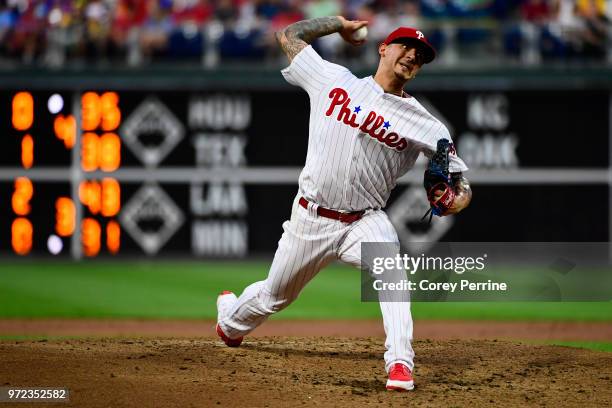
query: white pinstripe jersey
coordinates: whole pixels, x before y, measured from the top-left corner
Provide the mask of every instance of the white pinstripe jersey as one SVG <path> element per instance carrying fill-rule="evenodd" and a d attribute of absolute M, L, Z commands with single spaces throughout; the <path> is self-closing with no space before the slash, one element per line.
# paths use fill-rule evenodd
<path fill-rule="evenodd" d="M 401 97 L 387 93 L 374 81 L 373 77 L 357 78 L 346 68 L 322 59 L 311 46 L 307 46 L 295 57 L 290 65 L 281 71 L 287 81 L 306 90 L 310 98 L 309 140 L 306 162 L 299 179 L 300 194 L 310 201 L 327 208 L 348 211 L 356 211 L 366 209 L 379 209 L 384 207 L 399 177 L 411 169 L 421 152 L 429 156 L 435 152 L 438 140 L 444 138 L 451 139 L 448 129 L 424 108 L 414 97 Z M 450 156 L 450 172 L 459 172 L 467 170 L 467 165 L 453 152 Z"/>

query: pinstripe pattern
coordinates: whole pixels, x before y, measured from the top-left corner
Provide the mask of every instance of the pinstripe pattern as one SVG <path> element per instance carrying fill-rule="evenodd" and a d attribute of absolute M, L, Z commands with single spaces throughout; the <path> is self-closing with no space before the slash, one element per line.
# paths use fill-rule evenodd
<path fill-rule="evenodd" d="M 296 198 L 294 202 L 291 219 L 283 224 L 284 233 L 281 238 L 267 279 L 248 286 L 239 297 L 226 316 L 221 316 L 219 323 L 224 333 L 231 338 L 238 338 L 249 333 L 261 324 L 272 314 L 281 310 L 290 304 L 313 277 L 323 268 L 335 259 L 360 268 L 361 242 L 395 242 L 399 252 L 399 245 L 397 235 L 386 214 L 380 210 L 371 210 L 360 220 L 352 224 L 348 224 L 314 215 L 299 205 Z M 386 337 L 385 365 L 388 370 L 392 363 L 399 361 L 405 362 L 412 370 L 414 353 L 411 346 L 413 328 L 409 301 L 402 302 L 380 299 L 380 303 Z"/>
<path fill-rule="evenodd" d="M 401 293 L 402 299 L 397 299 L 397 293 L 379 292 L 379 299 L 386 336 L 385 346 L 387 350 L 384 355 L 387 372 L 394 362 L 403 362 L 413 371 L 414 352 L 411 345 L 413 334 L 413 324 L 408 297 L 406 292 Z M 379 256 L 395 257 L 399 251 L 399 241 L 395 230 L 387 216 L 382 210 L 368 211 L 366 216 L 357 222 L 349 226 L 337 250 L 337 255 L 340 260 L 357 268 L 361 269 L 361 242 L 388 242 L 397 244 L 394 250 Z M 398 282 L 402 279 L 406 279 L 406 272 L 399 270 L 394 272 L 399 275 L 390 280 Z"/>
<path fill-rule="evenodd" d="M 435 151 L 438 139 L 451 137 L 446 127 L 434 117 L 413 97 L 402 98 L 385 92 L 371 77 L 359 79 L 346 68 L 323 60 L 309 45 L 296 56 L 290 66 L 281 72 L 289 83 L 300 86 L 306 90 L 310 98 L 310 117 L 308 151 L 305 166 L 300 176 L 300 193 L 307 199 L 327 208 L 348 211 L 357 211 L 370 208 L 383 208 L 396 184 L 396 180 L 412 168 L 420 153 L 430 156 Z M 359 106 L 356 123 L 361 124 L 369 112 L 373 111 L 382 116 L 390 124 L 386 133 L 396 132 L 409 143 L 407 149 L 398 151 L 382 143 L 360 130 L 337 120 L 339 107 L 329 116 L 324 115 L 331 103 L 330 91 L 335 88 L 343 88 L 351 99 L 348 105 L 352 113 Z M 468 167 L 457 156 L 451 155 L 450 172 L 466 171 Z"/>
<path fill-rule="evenodd" d="M 339 260 L 356 267 L 361 268 L 361 242 L 379 242 L 396 243 L 395 249 L 387 256 L 395 256 L 399 250 L 398 237 L 386 214 L 382 210 L 398 178 L 410 170 L 421 153 L 429 156 L 435 151 L 438 139 L 451 137 L 444 125 L 430 114 L 412 97 L 403 98 L 388 94 L 370 77 L 359 79 L 344 67 L 324 61 L 309 45 L 299 53 L 282 73 L 287 81 L 306 90 L 310 99 L 310 116 L 308 150 L 305 166 L 299 178 L 299 191 L 293 204 L 291 218 L 283 224 L 283 232 L 267 279 L 250 285 L 229 309 L 226 316 L 220 316 L 219 324 L 226 335 L 233 339 L 246 335 L 260 325 L 272 314 L 281 310 L 297 298 L 302 289 L 321 269 L 334 260 Z M 412 371 L 414 354 L 411 344 L 413 327 L 409 298 L 391 299 L 389 294 L 382 293 L 379 299 L 386 335 L 385 361 L 387 372 L 394 362 L 404 362 Z M 351 225 L 317 216 L 313 208 L 305 209 L 298 204 L 300 196 L 323 207 L 344 211 L 367 210 L 363 218 Z M 388 121 L 387 134 L 394 132 L 405 140 L 406 148 L 398 149 L 383 138 L 372 134 L 381 130 L 367 132 L 361 126 L 372 111 L 378 120 Z M 341 106 L 336 106 L 330 116 L 326 115 L 332 103 L 332 89 L 342 88 L 351 100 L 344 107 L 343 119 L 347 117 L 347 109 L 356 114 L 354 121 L 345 123 L 339 114 Z M 462 160 L 451 155 L 451 171 L 456 172 L 468 169 Z M 405 271 L 396 271 L 401 276 L 405 276 Z"/>

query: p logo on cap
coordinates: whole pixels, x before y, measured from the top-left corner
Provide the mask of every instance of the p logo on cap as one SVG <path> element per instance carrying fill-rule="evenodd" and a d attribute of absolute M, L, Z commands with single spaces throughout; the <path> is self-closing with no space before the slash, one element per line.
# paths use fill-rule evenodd
<path fill-rule="evenodd" d="M 413 40 L 417 42 L 423 46 L 424 54 L 424 63 L 432 62 L 436 55 L 436 52 L 432 45 L 428 41 L 423 32 L 409 27 L 400 27 L 389 34 L 389 36 L 385 39 L 383 43 L 387 45 L 393 42 L 404 39 L 407 40 Z"/>

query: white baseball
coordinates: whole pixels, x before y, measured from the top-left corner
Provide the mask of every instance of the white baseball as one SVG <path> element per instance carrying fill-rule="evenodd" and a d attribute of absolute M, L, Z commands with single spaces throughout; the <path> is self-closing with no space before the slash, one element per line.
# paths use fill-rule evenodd
<path fill-rule="evenodd" d="M 352 34 L 352 38 L 356 41 L 361 41 L 365 39 L 367 37 L 368 31 L 366 26 L 363 26 L 357 30 Z"/>

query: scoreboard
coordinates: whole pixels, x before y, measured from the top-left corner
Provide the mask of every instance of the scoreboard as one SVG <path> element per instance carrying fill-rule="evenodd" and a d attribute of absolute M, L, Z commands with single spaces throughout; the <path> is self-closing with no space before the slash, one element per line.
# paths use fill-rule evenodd
<path fill-rule="evenodd" d="M 9 114 L 1 120 L 0 176 L 0 255 L 61 255 L 76 258 L 101 256 L 174 254 L 216 257 L 240 257 L 254 251 L 265 251 L 278 239 L 277 231 L 269 228 L 270 224 L 278 226 L 288 217 L 299 171 L 296 167 L 303 164 L 307 140 L 307 101 L 298 93 L 284 93 L 287 104 L 271 104 L 268 93 L 154 91 L 120 91 L 99 89 L 86 91 L 62 90 L 45 91 L 17 90 L 0 92 L 0 108 Z M 261 214 L 271 208 L 280 208 L 264 218 Z M 305 107 L 301 113 L 292 112 L 296 107 Z M 254 146 L 248 142 L 256 137 L 259 142 Z M 279 117 L 277 124 L 269 119 Z"/>
<path fill-rule="evenodd" d="M 305 160 L 308 137 L 309 103 L 307 95 L 299 89 L 244 90 L 74 89 L 3 89 L 0 93 L 0 257 L 67 256 L 77 259 L 129 255 L 159 256 L 238 257 L 274 251 L 297 190 L 297 179 Z M 450 128 L 460 154 L 471 168 L 468 176 L 474 183 L 475 198 L 469 209 L 457 217 L 445 217 L 427 225 L 420 220 L 428 205 L 422 188 L 422 170 L 411 171 L 400 182 L 386 208 L 402 242 L 467 241 L 608 241 L 612 222 L 612 167 L 610 161 L 612 130 L 610 115 L 612 96 L 608 91 L 499 90 L 483 91 L 447 90 L 416 95 L 419 101 Z M 576 138 L 584 141 L 581 152 L 576 152 Z"/>
<path fill-rule="evenodd" d="M 85 92 L 81 94 L 18 91 L 3 93 L 0 102 L 2 111 L 10 114 L 2 124 L 3 139 L 0 151 L 0 161 L 4 175 L 1 188 L 4 206 L 10 203 L 10 208 L 4 208 L 1 226 L 3 239 L 10 230 L 10 239 L 4 239 L 15 254 L 22 255 L 43 251 L 55 254 L 73 248 L 76 255 L 94 256 L 103 251 L 115 255 L 121 248 L 121 229 L 116 218 L 121 208 L 121 186 L 112 174 L 121 165 L 121 141 L 117 133 L 122 120 L 117 92 Z M 72 241 L 76 231 L 81 242 Z M 93 177 L 88 175 L 98 171 L 103 174 Z"/>

